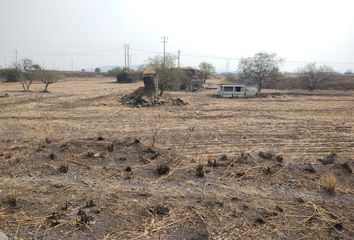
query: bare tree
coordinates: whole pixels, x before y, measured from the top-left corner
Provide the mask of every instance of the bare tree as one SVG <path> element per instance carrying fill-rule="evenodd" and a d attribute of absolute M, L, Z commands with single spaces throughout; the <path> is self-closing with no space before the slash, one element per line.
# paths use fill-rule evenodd
<path fill-rule="evenodd" d="M 309 63 L 302 68 L 298 69 L 298 74 L 299 78 L 305 81 L 305 87 L 312 91 L 318 88 L 321 82 L 325 80 L 327 80 L 332 76 L 333 76 L 334 72 L 333 68 L 327 65 L 323 65 L 317 66 L 317 64 L 315 63 Z"/>
<path fill-rule="evenodd" d="M 207 79 L 211 77 L 214 73 L 215 75 L 215 67 L 210 63 L 205 62 L 201 62 L 199 65 L 199 67 L 202 73 L 203 82 L 205 83 Z"/>
<path fill-rule="evenodd" d="M 262 52 L 252 57 L 242 58 L 239 63 L 238 70 L 242 78 L 256 80 L 258 87 L 257 91 L 258 95 L 261 92 L 262 86 L 265 81 L 268 81 L 278 73 L 280 65 L 285 61 L 281 58 L 278 58 L 275 53 L 270 54 Z"/>

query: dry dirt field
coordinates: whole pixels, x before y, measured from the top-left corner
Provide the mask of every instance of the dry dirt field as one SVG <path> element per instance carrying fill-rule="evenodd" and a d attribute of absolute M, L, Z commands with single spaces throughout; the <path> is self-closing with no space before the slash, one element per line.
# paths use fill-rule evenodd
<path fill-rule="evenodd" d="M 33 85 L 34 92 L 23 93 L 19 84 L 0 83 L 0 92 L 7 92 L 10 96 L 0 100 L 0 230 L 13 239 L 186 239 L 190 240 L 217 239 L 354 239 L 354 91 L 267 91 L 268 97 L 249 99 L 221 99 L 214 96 L 215 90 L 207 90 L 199 92 L 170 92 L 167 97 L 179 97 L 188 102 L 185 106 L 170 105 L 141 108 L 122 105 L 120 98 L 138 88 L 141 84 L 119 84 L 108 78 L 97 79 L 67 79 L 51 86 L 50 93 L 37 92 L 44 86 L 37 84 Z"/>

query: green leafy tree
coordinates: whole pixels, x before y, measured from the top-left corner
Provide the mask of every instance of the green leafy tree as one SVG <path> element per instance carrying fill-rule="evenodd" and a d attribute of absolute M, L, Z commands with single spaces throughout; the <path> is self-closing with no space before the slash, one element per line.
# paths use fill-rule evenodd
<path fill-rule="evenodd" d="M 15 74 L 16 80 L 20 82 L 25 92 L 26 91 L 30 91 L 30 87 L 32 84 L 34 80 L 33 72 L 35 71 L 34 65 L 32 60 L 30 59 L 24 58 L 26 59 L 21 59 L 18 65 L 16 66 L 15 67 Z"/>
<path fill-rule="evenodd" d="M 48 92 L 48 89 L 49 85 L 53 84 L 59 81 L 60 77 L 61 77 L 57 72 L 50 70 L 46 70 L 40 69 L 42 70 L 36 70 L 34 73 L 34 77 L 35 79 L 40 81 L 44 83 L 45 84 L 45 88 L 44 88 L 43 92 Z"/>
<path fill-rule="evenodd" d="M 333 68 L 327 65 L 321 65 L 319 66 L 315 63 L 308 63 L 302 68 L 298 69 L 298 75 L 300 79 L 304 80 L 305 87 L 311 91 L 315 90 L 315 89 L 319 88 L 320 84 L 322 81 L 330 79 L 334 74 L 334 72 Z"/>
<path fill-rule="evenodd" d="M 280 65 L 285 61 L 281 58 L 278 58 L 275 53 L 270 54 L 262 52 L 256 54 L 252 57 L 242 58 L 239 63 L 238 70 L 242 78 L 247 79 L 252 79 L 257 81 L 257 91 L 258 95 L 261 92 L 263 83 L 266 81 L 270 81 L 270 79 L 278 74 Z"/>
<path fill-rule="evenodd" d="M 175 60 L 176 62 L 176 56 L 169 54 L 167 54 L 165 58 L 165 62 L 163 56 L 156 56 L 152 58 L 151 57 L 148 61 L 147 67 L 150 68 L 155 69 L 158 75 L 159 79 L 159 83 L 160 95 L 164 95 L 162 94 L 167 90 L 173 90 L 177 88 L 181 81 L 181 76 L 180 72 L 176 67 Z"/>
<path fill-rule="evenodd" d="M 119 73 L 123 70 L 121 67 L 116 67 L 108 71 L 108 75 L 113 77 L 117 77 Z"/>
<path fill-rule="evenodd" d="M 95 71 L 96 74 L 98 74 L 102 71 L 101 70 L 99 67 L 96 67 L 94 71 Z"/>
<path fill-rule="evenodd" d="M 215 74 L 215 67 L 210 63 L 205 62 L 201 62 L 199 65 L 199 67 L 202 73 L 203 82 L 205 83 L 207 79 L 208 79 L 213 75 Z"/>

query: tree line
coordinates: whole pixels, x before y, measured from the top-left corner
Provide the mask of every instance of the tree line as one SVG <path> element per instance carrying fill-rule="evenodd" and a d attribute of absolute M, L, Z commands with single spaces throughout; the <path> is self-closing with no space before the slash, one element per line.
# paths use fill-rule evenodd
<path fill-rule="evenodd" d="M 43 92 L 48 92 L 49 85 L 56 83 L 62 76 L 55 71 L 42 69 L 41 65 L 34 64 L 32 60 L 28 59 L 22 59 L 19 63 L 14 65 L 13 67 L 1 70 L 1 74 L 5 76 L 7 81 L 13 81 L 20 82 L 23 89 L 25 92 L 31 91 L 31 86 L 35 80 L 40 81 L 44 84 Z"/>

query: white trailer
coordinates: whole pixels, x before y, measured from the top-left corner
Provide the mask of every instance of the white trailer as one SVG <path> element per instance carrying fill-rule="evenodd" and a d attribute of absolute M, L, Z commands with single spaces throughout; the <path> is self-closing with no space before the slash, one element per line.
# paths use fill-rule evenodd
<path fill-rule="evenodd" d="M 217 94 L 218 96 L 228 98 L 237 97 L 256 96 L 257 92 L 257 88 L 253 87 L 249 87 L 245 85 L 233 84 L 220 84 L 218 87 Z"/>

